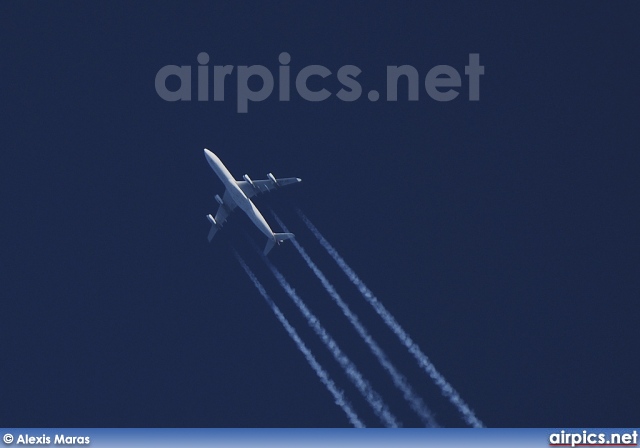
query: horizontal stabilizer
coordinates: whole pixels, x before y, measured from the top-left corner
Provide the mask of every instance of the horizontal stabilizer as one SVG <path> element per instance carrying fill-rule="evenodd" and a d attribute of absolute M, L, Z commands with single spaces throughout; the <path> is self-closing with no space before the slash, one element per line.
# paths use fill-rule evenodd
<path fill-rule="evenodd" d="M 280 243 L 283 241 L 290 239 L 295 238 L 295 235 L 292 233 L 275 233 L 274 236 L 278 243 Z"/>
<path fill-rule="evenodd" d="M 295 237 L 293 233 L 274 233 L 273 238 L 268 240 L 265 248 L 263 252 L 265 256 L 269 253 L 274 246 L 275 246 L 276 242 L 279 244 L 284 241 Z"/>

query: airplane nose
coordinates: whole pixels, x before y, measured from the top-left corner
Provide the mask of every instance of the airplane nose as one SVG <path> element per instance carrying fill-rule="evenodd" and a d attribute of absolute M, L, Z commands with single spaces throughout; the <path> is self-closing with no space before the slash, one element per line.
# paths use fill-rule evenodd
<path fill-rule="evenodd" d="M 204 152 L 205 158 L 212 161 L 216 159 L 216 158 L 215 154 L 206 148 L 204 148 Z"/>
<path fill-rule="evenodd" d="M 218 167 L 222 164 L 217 156 L 211 151 L 206 148 L 204 150 L 205 158 L 210 166 L 211 166 L 215 171 L 217 166 Z"/>

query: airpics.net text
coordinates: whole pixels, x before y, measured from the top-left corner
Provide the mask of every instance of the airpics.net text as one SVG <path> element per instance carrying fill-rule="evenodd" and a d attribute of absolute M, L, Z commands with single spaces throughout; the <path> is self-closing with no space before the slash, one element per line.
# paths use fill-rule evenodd
<path fill-rule="evenodd" d="M 274 89 L 274 77 L 270 69 L 262 65 L 216 65 L 209 67 L 210 56 L 205 52 L 201 52 L 197 57 L 198 66 L 196 71 L 197 101 L 210 101 L 209 86 L 213 86 L 212 101 L 225 101 L 225 78 L 232 76 L 235 68 L 237 113 L 247 113 L 249 102 L 260 102 L 269 98 Z M 160 98 L 166 101 L 192 101 L 192 65 L 167 65 L 159 69 L 155 77 L 155 89 Z M 423 81 L 424 88 L 428 96 L 435 101 L 444 102 L 456 99 L 463 84 L 460 72 L 450 65 L 436 65 L 427 72 Z M 312 102 L 324 101 L 332 96 L 332 92 L 322 85 L 322 81 L 334 74 L 329 68 L 321 65 L 307 65 L 297 72 L 294 82 L 295 90 L 302 99 Z M 410 65 L 388 65 L 386 69 L 386 101 L 398 101 L 398 86 L 402 79 L 406 87 L 407 101 L 418 101 L 420 96 L 420 76 L 417 69 Z M 340 101 L 349 102 L 356 101 L 362 96 L 363 88 L 357 78 L 363 71 L 355 65 L 342 65 L 335 73 L 341 89 L 334 94 Z M 468 65 L 464 66 L 464 72 L 468 79 L 468 101 L 480 101 L 480 76 L 484 74 L 484 66 L 480 64 L 479 53 L 470 53 Z M 283 51 L 278 58 L 279 63 L 277 80 L 279 101 L 291 101 L 291 56 Z M 380 93 L 376 90 L 368 90 L 367 99 L 373 102 L 380 100 Z M 252 77 L 259 78 L 261 82 L 250 81 Z M 308 82 L 310 78 L 320 78 L 311 80 L 312 88 Z M 172 88 L 166 85 L 169 79 Z"/>

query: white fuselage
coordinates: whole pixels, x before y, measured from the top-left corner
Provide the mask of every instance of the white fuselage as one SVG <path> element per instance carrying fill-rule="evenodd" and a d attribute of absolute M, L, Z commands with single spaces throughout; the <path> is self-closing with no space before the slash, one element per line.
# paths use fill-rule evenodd
<path fill-rule="evenodd" d="M 206 158 L 210 166 L 223 183 L 230 197 L 240 209 L 242 209 L 257 227 L 269 238 L 274 238 L 274 234 L 269 226 L 263 216 L 253 203 L 238 186 L 234 178 L 225 166 L 215 154 L 209 150 L 205 150 Z"/>

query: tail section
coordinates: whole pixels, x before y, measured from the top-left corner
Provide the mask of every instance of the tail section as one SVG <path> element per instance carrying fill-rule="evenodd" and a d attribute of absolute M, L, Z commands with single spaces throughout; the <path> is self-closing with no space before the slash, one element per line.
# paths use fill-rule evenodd
<path fill-rule="evenodd" d="M 295 235 L 291 233 L 274 233 L 272 238 L 269 239 L 263 252 L 265 256 L 269 253 L 274 246 L 275 246 L 276 242 L 279 244 L 284 241 L 295 237 Z"/>
<path fill-rule="evenodd" d="M 295 235 L 292 233 L 274 233 L 274 236 L 278 243 L 278 244 L 286 240 L 290 239 L 295 238 Z"/>

